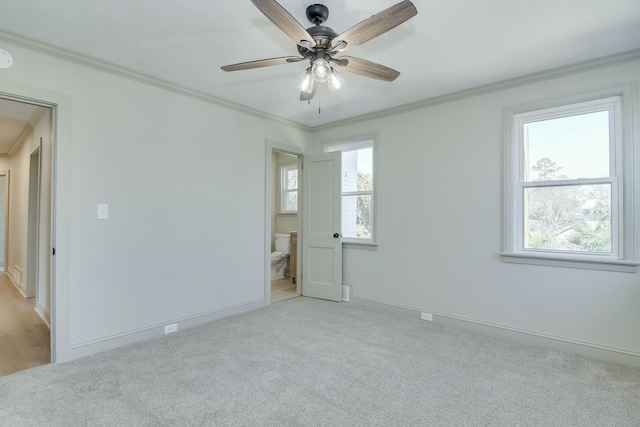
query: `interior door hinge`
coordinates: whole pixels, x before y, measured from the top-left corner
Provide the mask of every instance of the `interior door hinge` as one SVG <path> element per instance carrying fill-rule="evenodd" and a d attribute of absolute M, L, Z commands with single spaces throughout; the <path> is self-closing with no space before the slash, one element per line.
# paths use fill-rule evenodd
<path fill-rule="evenodd" d="M 52 256 L 55 256 L 56 253 L 55 246 L 52 250 Z"/>

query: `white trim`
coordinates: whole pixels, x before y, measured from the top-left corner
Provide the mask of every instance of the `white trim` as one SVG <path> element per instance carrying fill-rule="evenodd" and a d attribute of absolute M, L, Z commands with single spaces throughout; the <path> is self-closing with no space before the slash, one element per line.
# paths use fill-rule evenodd
<path fill-rule="evenodd" d="M 456 92 L 431 97 L 417 102 L 406 104 L 320 125 L 311 128 L 314 132 L 329 130 L 340 127 L 371 120 L 387 118 L 393 115 L 402 114 L 456 101 L 518 87 L 525 85 L 544 81 L 625 63 L 640 59 L 640 48 L 629 51 L 580 62 L 512 78 Z"/>
<path fill-rule="evenodd" d="M 379 178 L 378 165 L 378 150 L 377 133 L 333 141 L 323 142 L 321 146 L 323 152 L 348 151 L 355 151 L 368 148 L 372 149 L 372 191 L 357 191 L 343 192 L 341 187 L 341 197 L 350 196 L 367 195 L 371 195 L 371 238 L 342 237 L 343 245 L 348 244 L 351 249 L 367 246 L 377 246 L 377 183 Z"/>
<path fill-rule="evenodd" d="M 512 252 L 508 253 L 504 252 L 500 254 L 503 262 L 521 264 L 529 264 L 546 266 L 576 268 L 594 270 L 599 270 L 617 272 L 637 273 L 640 263 L 633 261 L 628 261 L 612 258 L 589 258 L 585 255 L 571 256 L 550 253 L 547 255 L 541 252 L 532 253 L 518 252 Z"/>
<path fill-rule="evenodd" d="M 51 325 L 50 325 L 48 320 L 46 319 L 50 318 L 50 311 L 45 307 L 41 305 L 40 301 L 37 301 L 34 310 L 36 313 L 38 315 L 48 328 L 50 331 L 51 329 Z"/>
<path fill-rule="evenodd" d="M 72 120 L 73 105 L 71 96 L 49 90 L 0 79 L 0 97 L 7 99 L 52 108 L 52 123 L 51 220 L 51 247 L 59 247 L 64 249 L 56 251 L 56 256 L 51 256 L 50 294 L 51 356 L 51 363 L 65 362 L 74 358 L 69 347 L 71 325 L 69 304 L 71 300 L 70 293 L 70 254 L 68 250 L 70 238 L 70 196 L 71 162 Z"/>
<path fill-rule="evenodd" d="M 91 340 L 72 343 L 70 347 L 74 354 L 67 360 L 71 360 L 90 355 L 100 352 L 117 348 L 153 338 L 158 338 L 164 335 L 164 326 L 173 323 L 177 323 L 179 331 L 212 322 L 213 321 L 261 308 L 264 304 L 262 299 L 248 301 L 237 304 L 198 314 L 166 321 L 118 334 L 111 335 Z"/>
<path fill-rule="evenodd" d="M 134 71 L 112 63 L 93 57 L 69 50 L 60 48 L 0 29 L 0 41 L 5 42 L 78 65 L 90 68 L 158 88 L 220 106 L 268 120 L 278 122 L 308 131 L 313 128 L 306 125 L 236 103 L 159 79 L 149 75 Z"/>
<path fill-rule="evenodd" d="M 636 272 L 638 264 L 634 256 L 638 240 L 635 230 L 634 217 L 636 206 L 633 193 L 634 181 L 634 129 L 635 83 L 546 101 L 506 108 L 504 112 L 504 192 L 503 245 L 502 260 L 506 262 L 615 271 Z M 523 188 L 598 184 L 609 183 L 611 187 L 612 254 L 573 253 L 565 251 L 538 251 L 523 248 Z M 521 144 L 523 123 L 554 117 L 564 117 L 593 111 L 609 111 L 614 121 L 610 123 L 610 176 L 603 178 L 579 179 L 547 181 L 524 181 L 524 159 Z"/>
<path fill-rule="evenodd" d="M 11 270 L 13 269 L 7 267 L 6 269 L 7 271 L 3 274 L 6 274 L 11 282 L 22 296 L 24 298 L 26 298 L 26 295 L 20 286 L 14 281 L 13 276 L 14 270 Z"/>
<path fill-rule="evenodd" d="M 271 224 L 271 205 L 273 198 L 273 174 L 276 172 L 273 170 L 272 157 L 274 151 L 285 153 L 298 157 L 298 171 L 302 170 L 301 166 L 303 155 L 306 154 L 300 147 L 278 143 L 267 139 L 265 142 L 265 225 L 264 248 L 264 306 L 271 305 L 271 260 L 270 262 L 272 229 Z M 298 254 L 297 258 L 298 262 L 296 282 L 297 286 L 297 293 L 301 295 L 301 278 L 303 271 L 303 266 L 301 258 L 301 245 L 303 237 L 301 232 L 302 228 L 301 225 L 303 213 L 302 208 L 302 197 L 305 196 L 301 193 L 303 173 L 299 173 L 298 178 L 298 210 L 297 214 L 298 222 L 297 246 Z"/>
<path fill-rule="evenodd" d="M 5 176 L 5 194 L 4 207 L 5 211 L 4 213 L 5 217 L 4 226 L 5 233 L 4 234 L 4 241 L 0 243 L 4 248 L 4 258 L 2 259 L 4 272 L 10 271 L 9 265 L 9 244 L 9 210 L 10 196 L 9 192 L 10 188 L 10 170 L 0 170 L 0 176 Z"/>
<path fill-rule="evenodd" d="M 372 242 L 361 242 L 351 241 L 343 239 L 343 249 L 362 249 L 367 250 L 376 251 L 378 247 L 378 243 Z"/>
<path fill-rule="evenodd" d="M 43 107 L 39 106 L 27 125 L 25 127 L 6 155 L 8 157 L 10 157 L 20 148 L 27 138 L 33 131 L 41 119 L 45 114 L 47 110 Z"/>
<path fill-rule="evenodd" d="M 136 81 L 235 110 L 271 120 L 285 123 L 303 130 L 316 132 L 332 129 L 336 127 L 390 116 L 418 110 L 437 105 L 521 86 L 527 84 L 543 81 L 633 61 L 640 59 L 640 49 L 635 49 L 628 51 L 524 75 L 452 93 L 430 97 L 413 103 L 406 104 L 316 126 L 310 126 L 289 120 L 199 92 L 192 90 L 86 55 L 57 47 L 41 42 L 4 30 L 0 30 L 0 41 L 5 42 L 56 58 Z"/>
<path fill-rule="evenodd" d="M 420 312 L 427 312 L 433 314 L 433 322 L 470 330 L 480 333 L 514 340 L 539 347 L 548 348 L 615 363 L 640 367 L 640 352 L 632 350 L 602 345 L 586 341 L 578 340 L 524 329 L 516 328 L 470 318 L 443 313 L 426 308 L 420 308 L 384 302 L 377 300 L 358 296 L 352 298 L 354 303 L 389 312 L 413 318 L 420 322 Z"/>

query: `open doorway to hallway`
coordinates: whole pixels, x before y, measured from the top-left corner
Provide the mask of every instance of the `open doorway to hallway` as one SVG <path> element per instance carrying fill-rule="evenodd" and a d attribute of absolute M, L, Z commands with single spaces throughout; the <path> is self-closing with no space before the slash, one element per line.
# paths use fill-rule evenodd
<path fill-rule="evenodd" d="M 7 274 L 0 274 L 0 376 L 6 375 L 45 364 L 49 363 L 51 355 L 50 332 L 48 327 L 35 311 L 36 298 L 25 298 L 11 281 Z"/>
<path fill-rule="evenodd" d="M 5 184 L 0 192 L 3 228 L 0 233 L 4 264 L 0 272 L 0 376 L 51 362 L 51 239 L 52 233 L 51 218 L 53 147 L 53 108 L 16 99 L 0 98 L 0 185 Z"/>

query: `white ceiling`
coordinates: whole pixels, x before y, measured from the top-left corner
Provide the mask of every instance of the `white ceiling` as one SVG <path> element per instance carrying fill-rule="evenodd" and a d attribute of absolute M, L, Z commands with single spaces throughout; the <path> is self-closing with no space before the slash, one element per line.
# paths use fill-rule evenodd
<path fill-rule="evenodd" d="M 367 43 L 350 50 L 348 54 L 383 64 L 402 72 L 392 84 L 343 72 L 348 84 L 340 92 L 331 93 L 323 87 L 310 106 L 298 100 L 297 79 L 307 66 L 306 61 L 273 67 L 225 73 L 219 66 L 240 62 L 296 54 L 296 45 L 279 30 L 248 0 L 221 1 L 203 0 L 121 0 L 99 1 L 75 0 L 0 0 L 0 29 L 105 61 L 216 97 L 311 126 L 331 122 L 566 65 L 640 48 L 640 0 L 483 0 L 413 0 L 419 14 L 396 28 Z M 364 19 L 395 4 L 400 0 L 317 0 L 329 7 L 330 15 L 326 25 L 340 33 Z M 306 21 L 305 8 L 314 1 L 279 0 L 281 4 L 305 27 L 312 26 Z"/>

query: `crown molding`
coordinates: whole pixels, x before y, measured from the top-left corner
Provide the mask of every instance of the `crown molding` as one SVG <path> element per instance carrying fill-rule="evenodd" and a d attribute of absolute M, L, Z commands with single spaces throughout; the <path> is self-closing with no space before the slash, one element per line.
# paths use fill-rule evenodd
<path fill-rule="evenodd" d="M 284 124 L 313 133 L 336 127 L 413 111 L 441 104 L 546 80 L 632 61 L 640 59 L 640 49 L 632 50 L 525 75 L 430 98 L 345 119 L 314 126 L 307 125 L 264 112 L 166 81 L 93 57 L 69 50 L 57 47 L 0 29 L 0 40 L 21 47 L 59 59 L 159 88 L 243 113 Z"/>
<path fill-rule="evenodd" d="M 31 134 L 35 128 L 42 117 L 43 117 L 47 110 L 45 107 L 38 107 L 29 122 L 25 127 L 12 146 L 6 155 L 9 157 L 13 156 Z"/>
<path fill-rule="evenodd" d="M 640 59 L 640 48 L 628 51 L 551 69 L 550 69 L 496 82 L 430 98 L 412 103 L 402 105 L 320 125 L 311 128 L 312 132 L 316 132 L 365 121 L 372 120 L 426 108 L 437 105 L 520 86 L 570 75 L 628 62 Z"/>
<path fill-rule="evenodd" d="M 175 93 L 246 114 L 292 126 L 309 132 L 312 127 L 236 103 L 219 98 L 202 92 L 197 91 L 145 74 L 87 55 L 54 46 L 0 29 L 0 41 L 8 43 L 75 64 L 107 73 Z"/>

